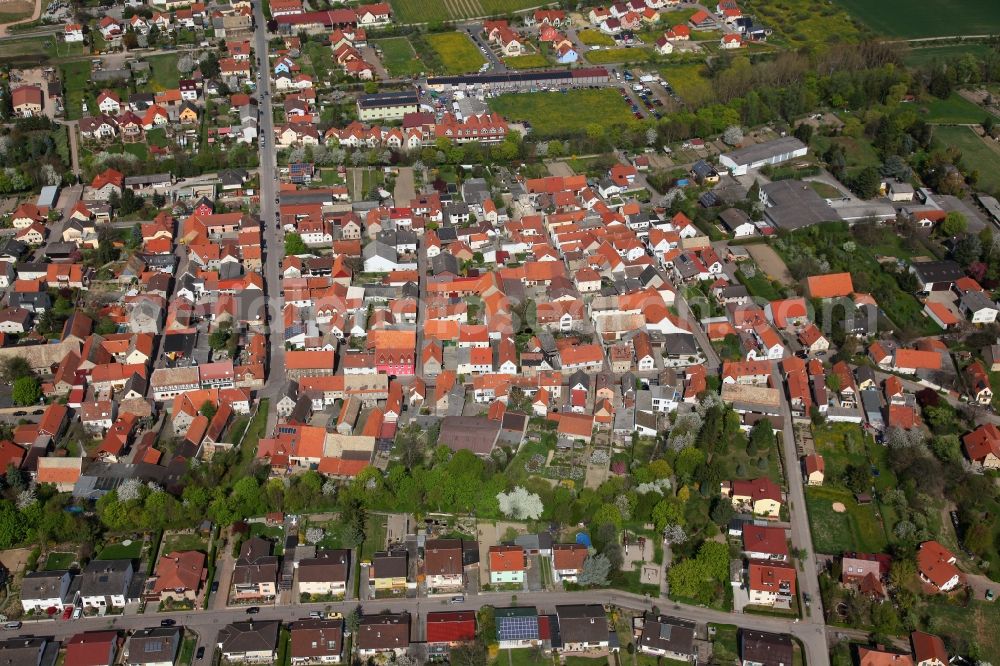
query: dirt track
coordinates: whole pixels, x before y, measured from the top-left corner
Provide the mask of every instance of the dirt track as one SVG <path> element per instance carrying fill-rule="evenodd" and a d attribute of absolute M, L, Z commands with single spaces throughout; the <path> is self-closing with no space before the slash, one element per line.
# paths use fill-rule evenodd
<path fill-rule="evenodd" d="M 9 24 L 0 25 L 0 37 L 7 36 L 9 27 L 38 20 L 41 15 L 42 7 L 42 0 L 35 0 L 33 13 L 30 17 L 9 23 Z M 1 9 L 8 3 L 4 3 L 0 5 L 0 9 Z"/>
<path fill-rule="evenodd" d="M 774 249 L 765 244 L 749 244 L 745 246 L 750 255 L 758 265 L 770 278 L 779 282 L 785 286 L 789 286 L 793 285 L 794 281 L 784 262 Z"/>

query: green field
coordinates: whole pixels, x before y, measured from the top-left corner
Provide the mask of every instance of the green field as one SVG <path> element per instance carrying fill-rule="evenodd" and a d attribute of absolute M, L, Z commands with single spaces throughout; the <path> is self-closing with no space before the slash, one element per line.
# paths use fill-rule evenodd
<path fill-rule="evenodd" d="M 867 0 L 836 0 L 837 4 L 841 5 L 875 32 L 895 37 L 911 38 L 954 35 L 961 36 L 982 35 L 1000 32 L 1000 13 L 995 3 L 981 0 L 920 0 L 916 3 L 909 0 L 886 0 L 882 2 L 871 2 Z"/>
<path fill-rule="evenodd" d="M 906 64 L 913 67 L 917 67 L 932 63 L 936 61 L 946 62 L 967 54 L 971 54 L 980 58 L 986 56 L 991 50 L 987 44 L 980 43 L 935 45 L 915 47 L 903 58 Z"/>
<path fill-rule="evenodd" d="M 540 53 L 508 57 L 503 58 L 505 66 L 512 69 L 528 69 L 545 68 L 550 64 L 546 57 Z"/>
<path fill-rule="evenodd" d="M 502 15 L 545 4 L 540 0 L 389 0 L 397 22 L 405 24 L 442 22 L 456 19 Z"/>
<path fill-rule="evenodd" d="M 84 55 L 85 47 L 78 43 L 66 43 L 50 38 L 36 37 L 21 38 L 0 42 L 0 63 L 9 63 L 28 66 L 42 63 L 58 58 L 78 57 Z"/>
<path fill-rule="evenodd" d="M 154 91 L 160 91 L 177 87 L 180 77 L 180 73 L 176 66 L 180 55 L 175 53 L 148 59 L 151 71 L 149 84 Z"/>
<path fill-rule="evenodd" d="M 66 114 L 68 119 L 79 119 L 82 115 L 81 106 L 86 97 L 86 89 L 91 73 L 91 66 L 89 61 L 77 61 L 61 65 L 62 77 L 64 84 Z"/>
<path fill-rule="evenodd" d="M 956 147 L 961 151 L 963 164 L 970 170 L 977 170 L 979 175 L 978 187 L 996 194 L 1000 192 L 1000 154 L 985 143 L 971 128 L 961 127 L 937 127 L 934 132 L 935 138 L 943 145 Z"/>
<path fill-rule="evenodd" d="M 590 50 L 586 52 L 586 57 L 588 61 L 594 64 L 610 64 L 627 62 L 632 63 L 647 62 L 654 53 L 650 48 L 639 48 L 626 48 L 594 50 Z"/>
<path fill-rule="evenodd" d="M 684 64 L 682 65 L 668 65 L 661 68 L 660 72 L 663 77 L 673 88 L 678 95 L 689 105 L 698 106 L 712 102 L 716 97 L 710 80 L 704 76 L 704 64 Z"/>
<path fill-rule="evenodd" d="M 582 132 L 591 124 L 606 126 L 615 123 L 635 123 L 634 119 L 619 93 L 612 89 L 595 90 L 585 89 L 566 92 L 542 92 L 531 94 L 509 93 L 490 99 L 489 104 L 492 110 L 513 121 L 530 121 L 537 136 L 556 136 Z"/>
<path fill-rule="evenodd" d="M 823 154 L 831 142 L 842 147 L 846 163 L 846 169 L 849 174 L 853 174 L 869 166 L 878 167 L 881 163 L 878 153 L 870 141 L 863 137 L 853 137 L 843 136 L 839 137 L 816 137 L 816 143 L 815 154 Z"/>
<path fill-rule="evenodd" d="M 406 37 L 393 37 L 372 42 L 382 50 L 382 63 L 392 77 L 402 77 L 420 74 L 424 68 L 412 46 Z"/>
<path fill-rule="evenodd" d="M 595 46 L 610 47 L 615 45 L 614 39 L 610 36 L 595 30 L 587 28 L 578 32 L 577 35 L 581 43 L 588 46 Z"/>
<path fill-rule="evenodd" d="M 755 21 L 773 28 L 775 34 L 769 39 L 769 43 L 785 44 L 797 47 L 807 45 L 811 50 L 822 44 L 831 44 L 855 41 L 861 37 L 860 31 L 849 13 L 843 8 L 831 3 L 818 3 L 811 0 L 748 0 L 740 5 L 744 13 L 754 15 Z"/>
<path fill-rule="evenodd" d="M 964 98 L 957 93 L 953 93 L 948 99 L 934 99 L 919 104 L 919 108 L 927 122 L 937 124 L 979 124 L 990 113 L 983 108 Z"/>
<path fill-rule="evenodd" d="M 477 71 L 485 61 L 480 52 L 466 34 L 454 32 L 430 34 L 425 37 L 426 42 L 434 49 L 440 58 L 447 74 L 459 74 Z"/>
<path fill-rule="evenodd" d="M 887 540 L 881 524 L 875 516 L 873 505 L 860 506 L 855 501 L 852 494 L 849 490 L 825 486 L 806 488 L 806 498 L 814 546 L 817 552 L 825 554 L 840 554 L 846 551 L 873 552 L 881 552 L 887 547 Z M 840 502 L 848 509 L 843 513 L 837 513 L 832 508 L 833 502 Z"/>

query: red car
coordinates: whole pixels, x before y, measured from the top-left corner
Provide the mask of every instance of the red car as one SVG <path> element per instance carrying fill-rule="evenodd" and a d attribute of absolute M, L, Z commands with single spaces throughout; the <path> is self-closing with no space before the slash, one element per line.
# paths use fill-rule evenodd
<path fill-rule="evenodd" d="M 75 608 L 71 605 L 65 607 L 62 616 L 62 620 L 69 620 L 71 617 L 74 609 Z"/>

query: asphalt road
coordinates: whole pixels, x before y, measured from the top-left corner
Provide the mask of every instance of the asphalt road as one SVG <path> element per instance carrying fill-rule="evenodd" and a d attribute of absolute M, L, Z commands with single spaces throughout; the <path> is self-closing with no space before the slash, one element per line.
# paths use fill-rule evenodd
<path fill-rule="evenodd" d="M 541 612 L 554 612 L 556 605 L 585 603 L 609 604 L 634 610 L 649 610 L 655 603 L 660 610 L 702 623 L 712 622 L 738 625 L 742 628 L 790 633 L 803 642 L 808 664 L 828 666 L 829 660 L 823 624 L 796 622 L 774 617 L 751 615 L 734 616 L 730 613 L 694 606 L 670 603 L 662 599 L 651 599 L 625 592 L 602 590 L 585 592 L 519 592 L 516 601 L 520 605 L 536 605 Z M 200 635 L 199 646 L 205 646 L 208 656 L 220 629 L 229 623 L 249 618 L 244 608 L 231 608 L 226 610 L 196 611 L 97 618 L 82 618 L 78 620 L 26 622 L 20 630 L 0 632 L 0 637 L 19 635 L 44 635 L 64 639 L 79 632 L 108 629 L 133 630 L 157 625 L 161 619 L 169 618 Z M 414 626 L 424 623 L 426 612 L 449 610 L 475 610 L 485 605 L 506 606 L 511 604 L 511 593 L 486 593 L 467 598 L 463 604 L 450 604 L 447 599 L 405 599 L 368 601 L 361 605 L 364 613 L 377 613 L 384 610 L 407 611 L 415 616 Z M 331 610 L 345 613 L 359 606 L 357 601 L 336 603 L 296 604 L 289 606 L 263 606 L 253 619 L 290 621 L 308 617 L 309 612 L 315 610 Z"/>
<path fill-rule="evenodd" d="M 802 593 L 811 595 L 811 612 L 805 615 L 803 622 L 821 627 L 825 624 L 817 570 L 804 492 L 804 482 L 796 446 L 791 409 L 783 389 L 783 384 L 780 380 L 775 382 L 779 389 L 783 422 L 781 442 L 785 464 L 785 477 L 788 485 L 786 499 L 788 505 L 793 546 L 803 549 L 805 556 L 799 560 L 802 566 L 797 573 L 798 588 L 802 599 Z M 781 377 L 777 362 L 772 362 L 772 376 L 776 378 Z"/>
<path fill-rule="evenodd" d="M 258 84 L 258 99 L 261 117 L 258 127 L 260 147 L 260 216 L 263 227 L 264 254 L 263 263 L 267 316 L 270 323 L 269 346 L 270 352 L 265 386 L 258 396 L 272 398 L 279 393 L 284 384 L 284 351 L 280 299 L 280 263 L 283 256 L 283 234 L 278 231 L 275 219 L 278 182 L 272 106 L 272 89 L 269 64 L 266 23 L 261 2 L 255 2 L 253 8 L 256 28 L 254 36 L 254 50 L 262 65 L 257 68 L 262 75 Z M 267 433 L 271 432 L 276 423 L 276 413 L 271 409 L 268 416 Z"/>

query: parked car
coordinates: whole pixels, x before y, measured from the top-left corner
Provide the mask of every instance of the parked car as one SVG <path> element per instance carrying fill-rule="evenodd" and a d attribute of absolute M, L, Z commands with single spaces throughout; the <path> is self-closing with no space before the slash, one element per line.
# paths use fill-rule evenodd
<path fill-rule="evenodd" d="M 259 614 L 260 610 L 260 608 L 255 606 L 253 606 L 246 609 L 246 613 L 250 615 L 254 615 Z"/>
<path fill-rule="evenodd" d="M 176 623 L 176 621 L 172 619 L 165 619 L 160 622 L 161 627 L 173 627 Z"/>
<path fill-rule="evenodd" d="M 7 622 L 4 626 L 5 629 L 10 630 L 16 630 L 21 628 L 22 624 L 20 621 L 10 621 L 12 622 Z"/>
<path fill-rule="evenodd" d="M 196 653 L 196 659 L 200 659 L 199 660 L 203 658 L 205 653 L 205 647 L 204 646 L 200 647 L 199 647 Z"/>

